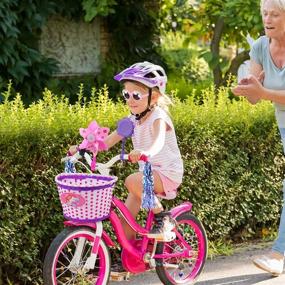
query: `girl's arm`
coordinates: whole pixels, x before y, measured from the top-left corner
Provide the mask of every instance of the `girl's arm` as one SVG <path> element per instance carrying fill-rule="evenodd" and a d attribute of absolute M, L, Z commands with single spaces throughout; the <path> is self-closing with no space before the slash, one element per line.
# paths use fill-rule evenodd
<path fill-rule="evenodd" d="M 122 136 L 118 135 L 118 134 L 116 130 L 110 134 L 104 141 L 107 146 L 108 150 L 109 149 L 119 142 L 120 141 L 122 140 Z"/>
<path fill-rule="evenodd" d="M 143 151 L 146 156 L 153 156 L 160 152 L 164 146 L 167 128 L 167 124 L 164 120 L 160 119 L 158 119 L 154 121 L 153 126 L 153 132 L 154 140 L 152 146 L 148 149 Z"/>
<path fill-rule="evenodd" d="M 143 154 L 149 157 L 153 156 L 160 152 L 164 146 L 166 133 L 167 129 L 167 124 L 164 120 L 160 119 L 158 119 L 154 121 L 153 126 L 153 132 L 154 140 L 150 148 L 146 150 L 134 150 L 130 152 L 129 157 L 130 155 L 130 160 L 134 163 L 138 162 L 139 158 Z"/>

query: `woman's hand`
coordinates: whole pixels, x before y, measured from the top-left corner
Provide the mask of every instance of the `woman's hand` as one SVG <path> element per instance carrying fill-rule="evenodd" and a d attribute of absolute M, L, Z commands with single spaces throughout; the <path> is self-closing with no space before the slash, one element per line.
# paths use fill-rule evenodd
<path fill-rule="evenodd" d="M 137 163 L 140 159 L 140 158 L 144 153 L 142 151 L 138 150 L 132 150 L 129 154 L 129 160 L 133 163 Z"/>
<path fill-rule="evenodd" d="M 263 94 L 264 89 L 261 82 L 263 81 L 264 77 L 264 73 L 261 73 L 257 79 L 255 76 L 251 75 L 246 78 L 242 79 L 238 85 L 232 89 L 232 92 L 237 96 L 244 96 L 253 104 L 257 103 L 262 97 L 262 92 Z"/>

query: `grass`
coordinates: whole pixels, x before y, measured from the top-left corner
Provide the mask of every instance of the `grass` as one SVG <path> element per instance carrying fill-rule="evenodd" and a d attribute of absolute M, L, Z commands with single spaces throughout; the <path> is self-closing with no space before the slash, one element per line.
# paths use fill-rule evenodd
<path fill-rule="evenodd" d="M 212 241 L 208 241 L 208 259 L 212 260 L 213 259 L 219 256 L 230 256 L 236 253 L 238 253 L 246 251 L 249 249 L 263 249 L 270 248 L 272 244 L 272 242 L 276 239 L 277 235 L 277 233 L 276 229 L 262 229 L 262 237 L 258 239 L 246 240 L 237 243 L 229 240 L 229 241 L 220 240 Z"/>
<path fill-rule="evenodd" d="M 234 252 L 234 246 L 231 241 L 226 241 L 219 240 L 215 241 L 208 241 L 208 259 L 214 259 L 215 257 L 223 255 L 226 256 L 232 255 Z"/>

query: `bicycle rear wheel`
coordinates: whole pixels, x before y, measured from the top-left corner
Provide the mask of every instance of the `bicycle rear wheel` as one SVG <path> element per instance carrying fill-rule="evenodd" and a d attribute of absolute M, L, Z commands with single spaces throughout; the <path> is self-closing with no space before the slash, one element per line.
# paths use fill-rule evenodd
<path fill-rule="evenodd" d="M 168 285 L 185 284 L 189 285 L 195 283 L 204 266 L 207 255 L 207 239 L 205 231 L 199 220 L 193 215 L 189 213 L 183 213 L 176 218 L 178 224 L 177 228 L 179 232 L 188 245 L 190 249 L 188 252 L 187 256 L 156 259 L 156 271 L 163 284 Z M 179 238 L 167 243 L 162 242 L 157 245 L 156 254 L 166 254 L 184 251 L 185 247 Z"/>
<path fill-rule="evenodd" d="M 70 284 L 81 285 L 104 285 L 108 283 L 110 272 L 110 254 L 106 245 L 102 239 L 100 240 L 98 252 L 96 260 L 95 267 L 91 269 L 86 268 L 86 262 L 91 253 L 95 233 L 91 229 L 83 227 L 70 227 L 64 229 L 52 242 L 49 248 L 44 261 L 43 276 L 45 285 L 66 285 Z"/>

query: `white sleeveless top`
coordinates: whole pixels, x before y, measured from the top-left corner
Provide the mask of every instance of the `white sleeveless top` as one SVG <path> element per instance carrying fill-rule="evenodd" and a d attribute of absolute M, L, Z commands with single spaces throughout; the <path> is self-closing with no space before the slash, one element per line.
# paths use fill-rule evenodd
<path fill-rule="evenodd" d="M 167 128 L 164 146 L 158 154 L 148 158 L 153 170 L 156 170 L 175 182 L 180 183 L 182 182 L 183 172 L 183 163 L 180 152 L 178 146 L 174 128 L 173 124 L 168 114 L 160 107 L 156 106 L 147 119 L 141 124 L 138 123 L 132 115 L 131 118 L 135 125 L 134 132 L 132 139 L 134 149 L 143 151 L 149 149 L 154 141 L 153 132 L 153 125 L 155 120 L 160 119 L 164 120 L 169 127 Z M 144 162 L 139 161 L 139 170 L 143 172 Z"/>

